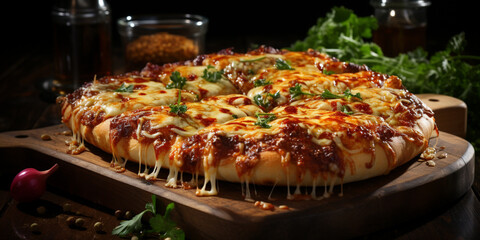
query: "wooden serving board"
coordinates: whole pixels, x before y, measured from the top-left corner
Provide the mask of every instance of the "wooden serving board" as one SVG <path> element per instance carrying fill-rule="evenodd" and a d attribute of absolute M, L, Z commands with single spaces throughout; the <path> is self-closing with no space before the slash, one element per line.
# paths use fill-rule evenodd
<path fill-rule="evenodd" d="M 471 187 L 474 177 L 474 149 L 468 142 L 451 134 L 440 132 L 439 137 L 431 140 L 431 146 L 437 143 L 438 154 L 447 154 L 445 158 L 433 159 L 437 166 L 431 167 L 424 162 L 415 159 L 386 175 L 359 182 L 343 185 L 343 196 L 339 196 L 340 187 L 335 187 L 333 196 L 320 200 L 286 200 L 287 188 L 280 187 L 250 186 L 255 200 L 269 202 L 276 207 L 272 210 L 263 210 L 242 198 L 241 184 L 223 182 L 219 182 L 219 195 L 210 197 L 195 197 L 195 188 L 191 190 L 166 188 L 164 180 L 148 182 L 137 177 L 138 164 L 134 163 L 127 164 L 127 171 L 118 174 L 110 166 L 111 156 L 87 144 L 88 150 L 78 155 L 67 155 L 65 141 L 70 138 L 61 133 L 67 129 L 61 125 L 25 131 L 4 132 L 0 134 L 0 153 L 2 165 L 13 171 L 28 167 L 35 167 L 41 171 L 57 163 L 61 166 L 48 180 L 49 187 L 60 189 L 111 209 L 133 209 L 138 212 L 144 209 L 145 203 L 149 201 L 151 194 L 155 194 L 163 206 L 171 202 L 175 203 L 173 218 L 185 231 L 189 239 L 316 239 L 320 237 L 341 239 L 361 236 L 424 216 L 450 205 L 460 197 Z M 41 139 L 41 134 L 48 134 L 52 139 L 46 141 Z M 165 179 L 168 170 L 162 170 L 160 178 Z M 323 193 L 323 187 L 317 187 L 317 193 Z M 310 192 L 311 188 L 302 188 L 303 193 Z M 288 209 L 280 209 L 281 205 L 288 206 Z"/>

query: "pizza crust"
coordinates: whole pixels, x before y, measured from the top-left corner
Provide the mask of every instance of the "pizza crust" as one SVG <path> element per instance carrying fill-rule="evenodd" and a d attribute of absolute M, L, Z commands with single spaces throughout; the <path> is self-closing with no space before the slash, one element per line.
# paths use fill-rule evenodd
<path fill-rule="evenodd" d="M 385 146 L 375 144 L 374 163 L 371 168 L 366 166 L 372 161 L 372 154 L 363 152 L 351 154 L 347 157 L 353 160 L 346 164 L 345 175 L 341 178 L 334 174 L 330 174 L 319 176 L 313 176 L 308 170 L 302 177 L 298 176 L 296 168 L 292 163 L 285 167 L 281 161 L 286 157 L 275 151 L 265 151 L 260 154 L 260 159 L 254 168 L 244 176 L 238 176 L 234 159 L 219 159 L 219 166 L 215 169 L 216 179 L 232 182 L 246 182 L 263 185 L 293 186 L 297 185 L 306 186 L 316 186 L 335 185 L 363 180 L 382 175 L 387 174 L 393 169 L 406 163 L 422 152 L 428 145 L 428 141 L 434 129 L 434 120 L 425 116 L 418 120 L 415 129 L 421 132 L 425 140 L 421 142 L 408 141 L 405 136 L 396 136 Z M 172 160 L 168 158 L 169 152 L 161 153 L 159 159 L 155 156 L 155 152 L 152 144 L 144 145 L 134 138 L 123 138 L 112 148 L 109 132 L 111 119 L 107 119 L 89 131 L 84 125 L 80 127 L 83 139 L 106 152 L 111 153 L 118 159 L 125 159 L 151 167 L 160 164 L 162 168 L 177 170 L 181 167 Z M 71 118 L 66 124 L 71 128 L 75 118 Z M 199 174 L 204 175 L 200 170 Z"/>

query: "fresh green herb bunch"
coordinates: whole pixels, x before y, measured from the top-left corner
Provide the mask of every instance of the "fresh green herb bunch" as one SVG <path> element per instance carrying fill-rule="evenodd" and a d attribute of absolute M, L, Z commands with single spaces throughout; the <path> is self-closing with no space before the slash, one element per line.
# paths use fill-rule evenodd
<path fill-rule="evenodd" d="M 478 63 L 480 56 L 465 55 L 464 51 L 466 44 L 465 33 L 460 33 L 452 37 L 444 50 L 434 53 L 429 56 L 428 52 L 421 48 L 393 57 L 384 56 L 380 47 L 369 40 L 372 36 L 372 31 L 378 27 L 377 21 L 373 16 L 359 17 L 351 10 L 343 7 L 334 7 L 326 16 L 318 19 L 317 24 L 310 28 L 305 39 L 292 44 L 289 49 L 296 51 L 304 51 L 310 48 L 326 53 L 343 61 L 366 65 L 374 71 L 398 76 L 408 90 L 416 94 L 425 93 L 433 93 L 447 95 L 463 100 L 468 105 L 467 138 L 478 151 L 480 147 L 480 130 L 477 125 L 480 120 L 480 99 L 477 95 L 480 91 L 480 67 Z"/>
<path fill-rule="evenodd" d="M 166 206 L 165 213 L 162 215 L 157 212 L 156 199 L 156 195 L 151 195 L 152 203 L 146 203 L 145 210 L 134 216 L 132 219 L 123 221 L 113 229 L 112 234 L 122 237 L 136 236 L 142 238 L 146 238 L 150 239 L 155 238 L 162 239 L 169 238 L 173 240 L 185 240 L 185 234 L 183 230 L 177 227 L 176 223 L 171 219 L 170 214 L 174 207 L 174 203 L 171 203 Z M 148 223 L 143 223 L 142 220 L 143 216 L 149 212 L 153 215 L 148 221 Z"/>

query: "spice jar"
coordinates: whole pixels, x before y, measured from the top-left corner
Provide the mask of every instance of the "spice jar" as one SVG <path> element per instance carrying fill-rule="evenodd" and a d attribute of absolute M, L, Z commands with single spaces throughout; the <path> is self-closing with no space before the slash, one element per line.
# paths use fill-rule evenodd
<path fill-rule="evenodd" d="M 394 57 L 401 53 L 405 53 L 414 50 L 419 47 L 426 48 L 426 33 L 427 21 L 426 10 L 430 3 L 429 1 L 423 0 L 371 0 L 370 3 L 375 9 L 375 16 L 378 22 L 379 28 L 373 32 L 373 41 L 381 47 L 384 54 L 386 56 Z"/>
<path fill-rule="evenodd" d="M 208 24 L 208 19 L 199 15 L 183 14 L 167 14 L 163 15 L 128 16 L 117 20 L 119 33 L 122 39 L 122 43 L 124 56 L 124 71 L 140 70 L 148 63 L 158 64 L 159 65 L 167 63 L 189 60 L 200 54 L 204 53 L 205 36 Z"/>

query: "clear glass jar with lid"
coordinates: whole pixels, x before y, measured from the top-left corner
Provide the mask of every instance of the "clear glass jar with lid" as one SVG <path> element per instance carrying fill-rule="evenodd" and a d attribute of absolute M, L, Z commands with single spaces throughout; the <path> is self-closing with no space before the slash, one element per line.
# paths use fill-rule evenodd
<path fill-rule="evenodd" d="M 375 15 L 379 25 L 378 29 L 373 32 L 373 41 L 379 45 L 384 53 L 384 55 L 393 57 L 399 54 L 414 50 L 419 47 L 426 48 L 427 7 L 431 4 L 430 1 L 424 0 L 371 0 L 370 5 L 374 7 Z"/>

